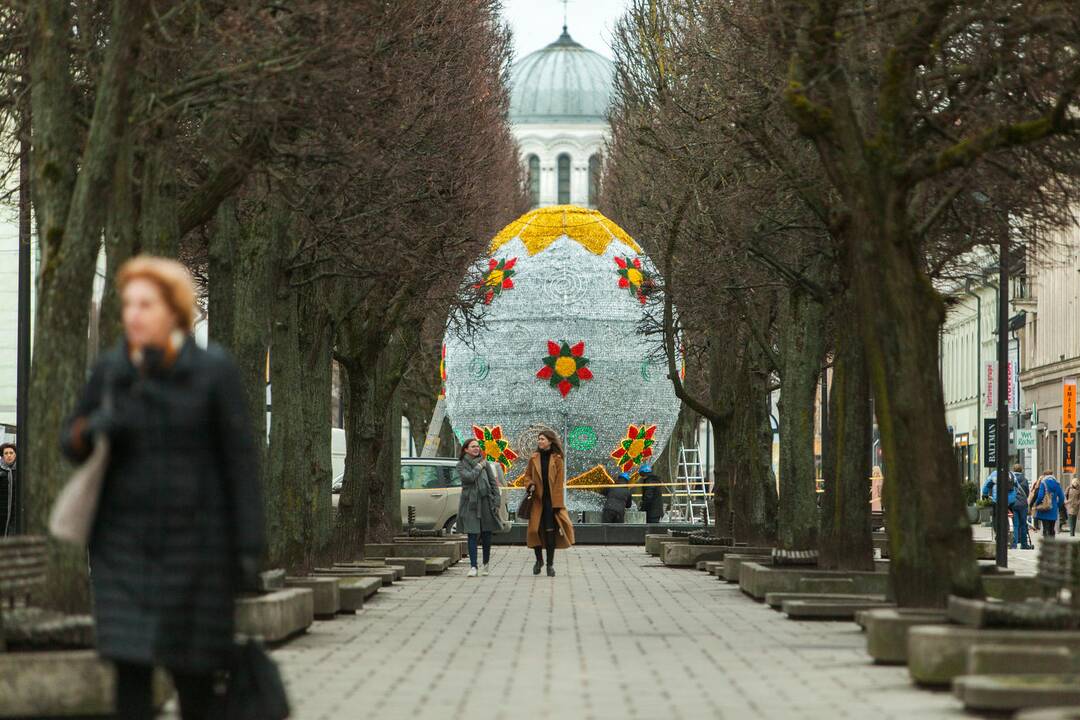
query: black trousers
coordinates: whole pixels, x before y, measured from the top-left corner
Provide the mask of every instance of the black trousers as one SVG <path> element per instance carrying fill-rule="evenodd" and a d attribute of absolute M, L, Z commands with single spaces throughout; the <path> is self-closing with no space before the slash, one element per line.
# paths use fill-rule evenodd
<path fill-rule="evenodd" d="M 152 699 L 152 686 L 153 668 L 145 665 L 116 662 L 116 718 L 123 720 L 152 720 L 155 716 Z M 170 672 L 177 691 L 182 720 L 204 720 L 208 718 L 214 695 L 213 675 Z"/>

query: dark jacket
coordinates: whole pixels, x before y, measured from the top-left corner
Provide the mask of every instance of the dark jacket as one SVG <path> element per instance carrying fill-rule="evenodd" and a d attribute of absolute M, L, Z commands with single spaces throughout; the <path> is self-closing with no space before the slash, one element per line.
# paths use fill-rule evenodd
<path fill-rule="evenodd" d="M 9 468 L 0 464 L 0 537 L 17 534 L 18 530 L 16 517 L 18 490 L 18 472 L 17 463 Z"/>
<path fill-rule="evenodd" d="M 105 431 L 111 440 L 110 459 L 89 546 L 98 650 L 106 658 L 193 672 L 205 672 L 224 667 L 233 641 L 233 612 L 241 559 L 258 557 L 264 547 L 263 523 L 257 459 L 238 370 L 229 356 L 215 345 L 203 351 L 188 337 L 171 363 L 161 362 L 145 372 L 135 369 L 122 343 L 99 359 L 63 435 L 64 451 L 76 462 L 90 454 L 93 431 Z M 111 388 L 113 412 L 101 408 L 107 382 Z"/>
<path fill-rule="evenodd" d="M 501 494 L 495 472 L 489 467 L 486 459 L 482 457 L 479 461 L 474 461 L 467 456 L 460 459 L 457 468 L 458 474 L 461 480 L 461 490 L 458 513 L 458 531 L 468 534 L 476 534 L 486 531 L 499 530 L 498 505 L 501 500 Z"/>
<path fill-rule="evenodd" d="M 602 489 L 601 493 L 605 498 L 605 502 L 603 507 L 603 511 L 609 512 L 620 518 L 625 517 L 625 511 L 631 507 L 632 501 L 631 497 L 632 495 L 630 488 L 627 486 L 628 482 L 626 478 L 619 477 L 615 479 L 615 486 Z"/>
<path fill-rule="evenodd" d="M 653 487 L 643 487 L 640 508 L 646 513 L 646 523 L 656 523 L 661 521 L 664 512 L 663 495 L 663 487 L 657 486 Z M 664 482 L 654 471 L 639 475 L 638 482 L 644 484 L 654 484 Z"/>

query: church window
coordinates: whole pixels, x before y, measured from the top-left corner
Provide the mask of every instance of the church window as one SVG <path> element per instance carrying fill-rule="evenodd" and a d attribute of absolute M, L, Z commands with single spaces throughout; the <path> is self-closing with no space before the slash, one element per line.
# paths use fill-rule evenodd
<path fill-rule="evenodd" d="M 533 154 L 528 156 L 528 189 L 531 207 L 538 207 L 540 203 L 540 161 L 537 155 Z"/>
<path fill-rule="evenodd" d="M 570 204 L 570 198 L 571 156 L 566 153 L 561 153 L 557 159 L 557 200 L 558 204 Z"/>
<path fill-rule="evenodd" d="M 599 154 L 594 154 L 589 158 L 588 171 L 588 203 L 590 207 L 596 207 L 598 200 L 598 195 L 600 180 L 601 164 Z"/>

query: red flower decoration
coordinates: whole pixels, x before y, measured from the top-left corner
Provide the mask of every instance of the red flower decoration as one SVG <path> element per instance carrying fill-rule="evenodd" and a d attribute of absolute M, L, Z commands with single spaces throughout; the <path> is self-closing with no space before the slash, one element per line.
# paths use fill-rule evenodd
<path fill-rule="evenodd" d="M 620 277 L 619 288 L 627 289 L 631 296 L 636 298 L 645 305 L 648 291 L 656 284 L 652 274 L 644 269 L 640 258 L 634 258 L 617 256 L 613 259 L 618 267 L 618 273 Z"/>
<path fill-rule="evenodd" d="M 504 290 L 514 289 L 514 284 L 512 278 L 516 273 L 513 268 L 516 264 L 517 257 L 498 260 L 492 257 L 489 261 L 489 270 L 484 280 L 474 285 L 476 290 L 485 290 L 484 303 L 489 304 Z"/>
<path fill-rule="evenodd" d="M 473 435 L 480 443 L 488 460 L 500 463 L 505 470 L 509 470 L 514 460 L 518 458 L 517 454 L 509 447 L 508 441 L 504 439 L 500 426 L 477 426 L 473 425 Z"/>
<path fill-rule="evenodd" d="M 632 424 L 628 426 L 627 434 L 616 449 L 611 453 L 611 457 L 616 460 L 622 472 L 630 472 L 633 468 L 642 464 L 644 460 L 651 457 L 653 453 L 652 448 L 655 444 L 654 437 L 657 427 L 656 425 L 646 426 L 636 426 Z"/>
<path fill-rule="evenodd" d="M 537 373 L 538 378 L 549 382 L 550 386 L 558 389 L 564 398 L 568 395 L 571 389 L 579 387 L 580 381 L 593 379 L 593 375 L 587 366 L 589 362 L 588 358 L 584 357 L 585 345 L 583 341 L 571 346 L 565 340 L 561 344 L 548 340 L 548 356 L 543 359 L 544 366 Z"/>

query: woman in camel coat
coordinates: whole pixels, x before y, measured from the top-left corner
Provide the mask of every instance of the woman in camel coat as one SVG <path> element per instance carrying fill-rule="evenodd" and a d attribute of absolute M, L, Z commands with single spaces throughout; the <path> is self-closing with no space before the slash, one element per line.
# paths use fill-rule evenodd
<path fill-rule="evenodd" d="M 538 437 L 538 450 L 532 454 L 521 484 L 527 489 L 532 488 L 533 498 L 529 516 L 527 546 L 534 549 L 536 559 L 532 573 L 537 576 L 545 564 L 542 549 L 546 550 L 547 575 L 552 578 L 555 574 L 553 563 L 555 548 L 567 549 L 574 544 L 574 534 L 573 527 L 565 507 L 565 475 L 564 458 L 558 437 L 552 431 L 542 430 Z"/>

